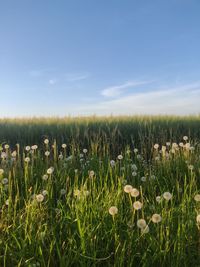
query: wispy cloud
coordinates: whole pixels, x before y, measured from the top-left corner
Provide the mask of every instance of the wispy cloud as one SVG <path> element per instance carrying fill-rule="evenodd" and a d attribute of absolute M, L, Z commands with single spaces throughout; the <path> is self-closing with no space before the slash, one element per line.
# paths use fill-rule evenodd
<path fill-rule="evenodd" d="M 117 97 L 121 95 L 123 93 L 124 89 L 132 87 L 134 87 L 150 83 L 150 81 L 128 81 L 120 85 L 117 85 L 105 88 L 102 90 L 101 91 L 101 95 L 103 95 L 105 97 Z"/>
<path fill-rule="evenodd" d="M 88 115 L 88 114 L 107 115 L 111 114 L 116 115 L 148 114 L 175 114 L 180 115 L 195 114 L 200 113 L 199 101 L 200 97 L 200 82 L 198 83 L 188 84 L 181 86 L 177 86 L 172 88 L 158 89 L 160 88 L 146 92 L 138 92 L 134 94 L 130 94 L 126 96 L 122 96 L 112 100 L 98 102 L 92 105 L 84 106 L 76 110 L 79 114 L 83 114 Z"/>
<path fill-rule="evenodd" d="M 32 77 L 39 78 L 37 77 L 42 77 L 53 70 L 54 69 L 47 68 L 43 68 L 45 69 L 39 69 L 31 70 L 29 71 L 29 75 Z"/>
<path fill-rule="evenodd" d="M 67 73 L 66 75 L 65 73 L 66 80 L 69 82 L 73 82 L 87 79 L 90 75 L 89 73 Z"/>
<path fill-rule="evenodd" d="M 55 85 L 57 82 L 57 80 L 55 79 L 50 79 L 49 82 L 50 85 Z"/>

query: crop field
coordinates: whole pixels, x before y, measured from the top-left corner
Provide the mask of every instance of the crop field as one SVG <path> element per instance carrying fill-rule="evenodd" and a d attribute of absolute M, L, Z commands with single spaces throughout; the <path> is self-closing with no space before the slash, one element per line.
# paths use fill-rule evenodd
<path fill-rule="evenodd" d="M 0 119 L 0 266 L 8 267 L 19 266 L 41 267 L 90 266 L 151 266 L 200 266 L 200 116 L 180 117 L 156 117 L 127 117 L 54 118 L 12 119 Z"/>

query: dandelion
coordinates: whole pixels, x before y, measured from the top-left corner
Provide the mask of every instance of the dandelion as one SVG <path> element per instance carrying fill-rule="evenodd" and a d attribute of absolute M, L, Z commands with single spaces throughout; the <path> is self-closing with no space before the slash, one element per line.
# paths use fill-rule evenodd
<path fill-rule="evenodd" d="M 47 156 L 47 158 L 50 154 L 50 152 L 49 151 L 45 151 L 45 156 Z"/>
<path fill-rule="evenodd" d="M 46 174 L 45 173 L 42 177 L 42 178 L 45 182 L 48 178 L 48 175 Z"/>
<path fill-rule="evenodd" d="M 63 155 L 61 154 L 59 154 L 58 159 L 61 160 L 63 159 Z"/>
<path fill-rule="evenodd" d="M 117 160 L 122 160 L 123 158 L 124 157 L 120 154 L 120 156 L 119 154 L 117 158 L 119 159 Z"/>
<path fill-rule="evenodd" d="M 43 197 L 44 196 L 48 195 L 48 191 L 47 190 L 43 190 L 42 193 Z"/>
<path fill-rule="evenodd" d="M 188 140 L 188 136 L 183 136 L 183 140 L 186 141 Z"/>
<path fill-rule="evenodd" d="M 31 162 L 30 161 L 30 157 L 25 157 L 24 161 L 27 163 Z"/>
<path fill-rule="evenodd" d="M 66 193 L 66 189 L 61 189 L 60 192 L 61 195 L 65 195 Z"/>
<path fill-rule="evenodd" d="M 194 168 L 194 167 L 191 163 L 189 166 L 188 164 L 188 169 L 192 171 Z"/>
<path fill-rule="evenodd" d="M 83 153 L 85 154 L 89 151 L 86 149 L 87 148 L 83 149 Z"/>
<path fill-rule="evenodd" d="M 162 198 L 161 196 L 156 196 L 156 200 L 159 204 L 161 202 Z"/>
<path fill-rule="evenodd" d="M 62 145 L 63 150 L 64 149 L 68 146 L 64 143 Z"/>
<path fill-rule="evenodd" d="M 124 192 L 128 193 L 132 193 L 131 192 L 133 188 L 131 185 L 125 185 L 124 188 Z"/>
<path fill-rule="evenodd" d="M 131 196 L 134 197 L 138 197 L 139 195 L 139 190 L 135 188 L 134 187 L 131 191 Z"/>
<path fill-rule="evenodd" d="M 26 151 L 30 151 L 31 147 L 30 146 L 26 146 L 25 149 Z"/>
<path fill-rule="evenodd" d="M 14 150 L 11 154 L 11 156 L 15 158 L 17 156 L 17 152 L 15 151 Z"/>
<path fill-rule="evenodd" d="M 31 148 L 33 150 L 37 150 L 38 146 L 36 145 L 32 145 Z"/>
<path fill-rule="evenodd" d="M 5 202 L 5 205 L 8 206 L 10 201 L 9 200 L 8 198 Z"/>
<path fill-rule="evenodd" d="M 113 216 L 117 214 L 118 212 L 118 208 L 115 206 L 111 206 L 109 209 L 109 214 Z"/>
<path fill-rule="evenodd" d="M 190 143 L 186 143 L 185 146 L 185 148 L 189 150 L 190 148 Z"/>
<path fill-rule="evenodd" d="M 45 139 L 44 142 L 44 144 L 48 145 L 49 144 L 49 140 L 47 139 Z"/>
<path fill-rule="evenodd" d="M 200 202 L 200 194 L 196 194 L 194 197 L 194 199 L 196 202 Z"/>
<path fill-rule="evenodd" d="M 144 229 L 147 225 L 145 220 L 143 219 L 139 219 L 137 222 L 137 227 L 141 229 Z"/>
<path fill-rule="evenodd" d="M 54 168 L 53 167 L 49 167 L 51 168 L 47 169 L 47 174 L 52 174 L 54 172 Z"/>
<path fill-rule="evenodd" d="M 133 171 L 137 171 L 138 168 L 137 168 L 136 164 L 132 164 L 131 167 L 131 168 Z"/>
<path fill-rule="evenodd" d="M 172 194 L 170 192 L 166 192 L 163 194 L 163 198 L 168 201 L 172 198 Z"/>
<path fill-rule="evenodd" d="M 8 178 L 3 178 L 2 181 L 3 186 L 4 185 L 8 184 Z"/>
<path fill-rule="evenodd" d="M 145 226 L 147 227 L 141 228 L 141 232 L 142 234 L 146 234 L 149 233 L 149 229 L 150 230 L 148 225 Z"/>
<path fill-rule="evenodd" d="M 10 146 L 7 144 L 6 143 L 4 147 L 6 148 L 4 149 L 9 149 Z"/>
<path fill-rule="evenodd" d="M 133 208 L 136 210 L 138 210 L 142 208 L 143 206 L 143 204 L 139 201 L 135 201 L 133 204 Z"/>
<path fill-rule="evenodd" d="M 153 223 L 157 223 L 161 222 L 162 218 L 159 214 L 153 214 L 151 219 Z"/>
<path fill-rule="evenodd" d="M 115 166 L 115 162 L 116 161 L 112 160 L 110 162 L 111 167 L 114 167 Z"/>
<path fill-rule="evenodd" d="M 144 182 L 146 182 L 147 179 L 144 175 L 142 178 L 141 176 L 141 181 Z"/>
<path fill-rule="evenodd" d="M 137 152 L 138 154 L 138 149 L 136 147 L 134 150 L 135 155 Z"/>
<path fill-rule="evenodd" d="M 44 195 L 43 194 L 39 194 L 35 196 L 35 197 L 37 201 L 38 202 L 42 202 L 44 199 Z"/>
<path fill-rule="evenodd" d="M 181 147 L 185 146 L 184 145 L 183 142 L 180 142 L 179 145 Z"/>
<path fill-rule="evenodd" d="M 133 171 L 132 174 L 132 176 L 135 176 L 133 177 L 137 176 L 137 172 L 135 171 Z"/>
<path fill-rule="evenodd" d="M 154 144 L 154 149 L 158 150 L 157 149 L 159 148 L 159 144 Z"/>
<path fill-rule="evenodd" d="M 92 178 L 94 177 L 95 173 L 92 169 L 90 172 L 89 170 L 89 177 Z"/>
<path fill-rule="evenodd" d="M 200 224 L 200 214 L 198 214 L 196 218 L 197 223 Z"/>
<path fill-rule="evenodd" d="M 162 147 L 161 151 L 164 153 L 166 150 L 166 146 L 162 145 Z"/>
<path fill-rule="evenodd" d="M 0 174 L 1 176 L 4 172 L 4 170 L 2 169 L 0 169 Z"/>
<path fill-rule="evenodd" d="M 166 146 L 170 146 L 172 144 L 170 142 L 166 142 Z"/>

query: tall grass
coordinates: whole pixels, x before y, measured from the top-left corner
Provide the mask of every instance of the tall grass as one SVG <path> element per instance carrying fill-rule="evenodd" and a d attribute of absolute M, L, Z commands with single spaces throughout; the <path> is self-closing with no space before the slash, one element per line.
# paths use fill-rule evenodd
<path fill-rule="evenodd" d="M 199 118 L 146 118 L 106 118 L 67 120 L 56 124 L 54 120 L 8 121 L 1 121 L 0 178 L 0 266 L 184 266 L 199 266 L 200 258 L 200 222 L 197 216 L 200 212 L 200 156 L 198 124 Z M 147 226 L 139 227 L 140 219 L 144 219 Z M 183 140 L 183 135 L 189 136 L 188 140 Z M 151 217 L 157 213 L 160 217 Z M 155 218 L 161 219 L 156 223 Z M 134 187 L 136 195 L 132 193 Z M 172 195 L 170 199 L 165 198 Z"/>

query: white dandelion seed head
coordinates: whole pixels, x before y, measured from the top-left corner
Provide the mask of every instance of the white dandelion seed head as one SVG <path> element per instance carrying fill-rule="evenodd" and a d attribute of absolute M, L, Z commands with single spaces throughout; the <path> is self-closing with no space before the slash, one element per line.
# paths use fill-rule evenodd
<path fill-rule="evenodd" d="M 137 168 L 136 164 L 131 164 L 131 168 L 133 171 L 137 171 L 138 168 Z"/>
<path fill-rule="evenodd" d="M 3 186 L 4 185 L 8 184 L 8 178 L 3 178 L 2 181 Z"/>
<path fill-rule="evenodd" d="M 121 154 L 117 156 L 118 160 L 122 160 L 123 158 L 123 156 Z"/>
<path fill-rule="evenodd" d="M 172 194 L 170 192 L 166 192 L 163 194 L 163 198 L 168 201 L 171 199 L 172 199 Z"/>
<path fill-rule="evenodd" d="M 4 172 L 4 170 L 2 169 L 0 169 L 0 174 L 1 176 Z"/>
<path fill-rule="evenodd" d="M 137 172 L 135 171 L 133 171 L 132 174 L 132 176 L 135 176 L 133 177 L 137 176 Z"/>
<path fill-rule="evenodd" d="M 171 144 L 171 142 L 166 142 L 166 146 L 170 146 Z"/>
<path fill-rule="evenodd" d="M 54 171 L 54 167 L 51 167 L 47 169 L 47 174 L 52 174 Z"/>
<path fill-rule="evenodd" d="M 94 177 L 95 173 L 92 169 L 90 172 L 89 170 L 89 177 L 92 178 Z"/>
<path fill-rule="evenodd" d="M 184 147 L 184 146 L 183 142 L 180 142 L 179 145 L 180 147 Z"/>
<path fill-rule="evenodd" d="M 162 200 L 162 197 L 160 196 L 156 196 L 156 200 L 159 204 Z"/>
<path fill-rule="evenodd" d="M 153 214 L 151 219 L 153 223 L 158 223 L 162 221 L 162 216 L 161 218 L 160 214 Z"/>
<path fill-rule="evenodd" d="M 42 193 L 43 197 L 44 196 L 48 195 L 48 191 L 47 190 L 43 190 Z"/>
<path fill-rule="evenodd" d="M 143 219 L 139 219 L 137 222 L 137 227 L 141 229 L 144 229 L 147 225 L 145 220 Z"/>
<path fill-rule="evenodd" d="M 46 181 L 48 179 L 48 175 L 46 174 L 45 173 L 42 177 L 42 179 Z"/>
<path fill-rule="evenodd" d="M 49 139 L 45 139 L 44 142 L 44 144 L 48 145 L 49 143 Z"/>
<path fill-rule="evenodd" d="M 141 181 L 144 182 L 146 182 L 147 179 L 144 175 L 142 178 L 141 176 Z"/>
<path fill-rule="evenodd" d="M 136 148 L 133 150 L 135 154 L 138 153 L 138 149 Z"/>
<path fill-rule="evenodd" d="M 131 185 L 125 185 L 124 188 L 124 192 L 128 193 L 132 193 L 131 192 L 133 188 Z"/>
<path fill-rule="evenodd" d="M 5 144 L 4 148 L 7 149 L 9 149 L 10 146 L 7 144 Z"/>
<path fill-rule="evenodd" d="M 45 151 L 45 156 L 49 157 L 48 156 L 50 155 L 50 151 Z"/>
<path fill-rule="evenodd" d="M 118 212 L 118 208 L 115 206 L 111 206 L 109 209 L 109 214 L 113 216 L 117 214 Z"/>
<path fill-rule="evenodd" d="M 17 156 L 17 152 L 15 151 L 14 150 L 11 154 L 11 156 L 15 158 Z"/>
<path fill-rule="evenodd" d="M 133 188 L 131 191 L 131 196 L 134 197 L 138 197 L 139 195 L 140 194 L 138 189 L 137 188 Z"/>
<path fill-rule="evenodd" d="M 36 145 L 32 145 L 31 148 L 33 150 L 35 150 L 39 147 Z"/>
<path fill-rule="evenodd" d="M 30 146 L 26 146 L 25 149 L 26 151 L 30 151 L 31 147 Z"/>
<path fill-rule="evenodd" d="M 24 161 L 27 163 L 31 162 L 30 161 L 30 157 L 25 157 Z"/>
<path fill-rule="evenodd" d="M 64 142 L 62 145 L 62 149 L 63 147 L 65 149 L 67 146 Z"/>
<path fill-rule="evenodd" d="M 143 206 L 143 204 L 139 201 L 135 201 L 133 204 L 133 208 L 136 210 L 140 210 Z"/>
<path fill-rule="evenodd" d="M 114 167 L 115 166 L 115 162 L 116 161 L 112 160 L 110 162 L 111 167 Z"/>
<path fill-rule="evenodd" d="M 84 155 L 85 154 L 89 151 L 85 148 L 83 150 Z"/>
<path fill-rule="evenodd" d="M 142 234 L 146 234 L 149 233 L 150 230 L 148 225 L 145 226 L 147 227 L 141 228 L 141 232 Z"/>
<path fill-rule="evenodd" d="M 159 148 L 159 144 L 154 144 L 154 149 L 158 150 L 157 149 Z"/>
<path fill-rule="evenodd" d="M 42 194 L 37 194 L 35 197 L 37 201 L 38 202 L 42 202 L 44 199 L 44 195 Z"/>
<path fill-rule="evenodd" d="M 196 202 L 200 202 L 200 194 L 196 194 L 194 197 L 194 199 Z"/>
<path fill-rule="evenodd" d="M 183 136 L 183 140 L 186 141 L 188 140 L 188 136 Z"/>

